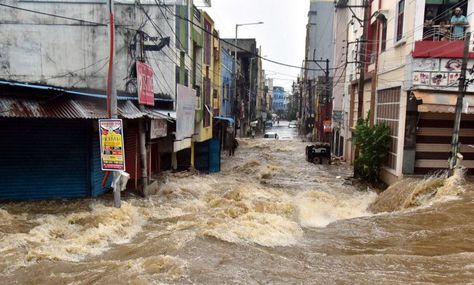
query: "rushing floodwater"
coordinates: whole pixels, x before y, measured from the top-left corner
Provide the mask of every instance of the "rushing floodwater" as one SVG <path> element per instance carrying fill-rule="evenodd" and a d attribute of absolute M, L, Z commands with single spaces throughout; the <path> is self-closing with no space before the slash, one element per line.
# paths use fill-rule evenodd
<path fill-rule="evenodd" d="M 342 165 L 314 165 L 306 162 L 304 156 L 305 143 L 289 140 L 246 139 L 241 141 L 235 157 L 224 159 L 221 174 L 199 175 L 188 173 L 166 174 L 157 194 L 147 199 L 126 197 L 122 209 L 113 209 L 109 199 L 0 204 L 0 284 L 288 284 L 464 284 L 474 281 L 474 195 L 460 173 L 453 178 L 431 177 L 424 180 L 404 180 L 378 197 L 374 192 L 356 189 L 345 179 L 351 175 L 350 167 Z M 291 137 L 294 130 L 280 128 L 280 137 Z"/>

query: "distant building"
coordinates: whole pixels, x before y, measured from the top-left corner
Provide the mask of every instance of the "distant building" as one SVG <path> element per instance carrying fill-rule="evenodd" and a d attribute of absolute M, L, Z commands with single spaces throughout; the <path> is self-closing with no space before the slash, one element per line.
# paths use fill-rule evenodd
<path fill-rule="evenodd" d="M 235 104 L 234 100 L 233 91 L 233 57 L 230 52 L 223 48 L 221 48 L 221 54 L 220 52 L 221 60 L 221 68 L 222 84 L 221 88 L 222 100 L 220 103 L 221 104 L 220 113 L 221 116 L 232 116 L 232 112 L 233 104 Z"/>
<path fill-rule="evenodd" d="M 284 111 L 285 109 L 285 91 L 283 87 L 275 86 L 273 89 L 272 106 L 273 112 Z"/>

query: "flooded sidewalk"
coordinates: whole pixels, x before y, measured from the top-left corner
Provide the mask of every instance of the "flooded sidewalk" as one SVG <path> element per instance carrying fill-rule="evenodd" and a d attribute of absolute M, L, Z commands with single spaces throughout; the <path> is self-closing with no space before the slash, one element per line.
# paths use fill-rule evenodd
<path fill-rule="evenodd" d="M 305 144 L 294 140 L 242 139 L 234 157 L 224 157 L 221 173 L 209 175 L 178 173 L 165 175 L 157 194 L 147 198 L 126 198 L 121 209 L 114 209 L 107 199 L 10 203 L 0 205 L 0 284 L 284 284 L 461 284 L 474 280 L 474 230 L 472 196 L 471 191 L 446 191 L 445 199 L 434 202 L 427 191 L 422 195 L 413 194 L 417 204 L 386 210 L 375 211 L 371 205 L 391 203 L 397 199 L 397 192 L 385 202 L 379 202 L 376 192 L 354 187 L 343 178 L 351 177 L 351 168 L 345 165 L 316 165 L 305 162 Z M 460 182 L 446 186 L 457 190 L 465 186 Z"/>

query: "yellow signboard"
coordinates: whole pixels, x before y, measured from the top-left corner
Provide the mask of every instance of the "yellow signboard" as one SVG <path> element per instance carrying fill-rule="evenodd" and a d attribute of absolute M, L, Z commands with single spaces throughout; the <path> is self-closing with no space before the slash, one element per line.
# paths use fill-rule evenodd
<path fill-rule="evenodd" d="M 107 171 L 125 171 L 125 154 L 123 138 L 123 125 L 121 119 L 100 119 L 99 122 L 100 146 L 101 156 L 101 166 L 102 170 Z"/>

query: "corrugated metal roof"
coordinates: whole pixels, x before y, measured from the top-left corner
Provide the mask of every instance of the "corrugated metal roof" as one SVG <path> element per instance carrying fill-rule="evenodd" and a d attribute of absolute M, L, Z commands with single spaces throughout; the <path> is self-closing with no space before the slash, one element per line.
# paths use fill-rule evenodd
<path fill-rule="evenodd" d="M 149 118 L 156 119 L 165 119 L 171 121 L 175 121 L 176 119 L 176 113 L 175 111 L 167 110 L 154 109 L 147 107 L 145 107 L 144 112 L 145 110 L 146 114 Z"/>
<path fill-rule="evenodd" d="M 88 100 L 66 99 L 40 101 L 33 99 L 22 98 L 0 97 L 0 117 L 25 118 L 49 118 L 72 119 L 99 119 L 108 117 L 105 102 L 92 101 Z M 129 119 L 134 119 L 146 116 L 132 102 L 128 101 L 118 101 L 118 110 L 119 116 Z"/>

